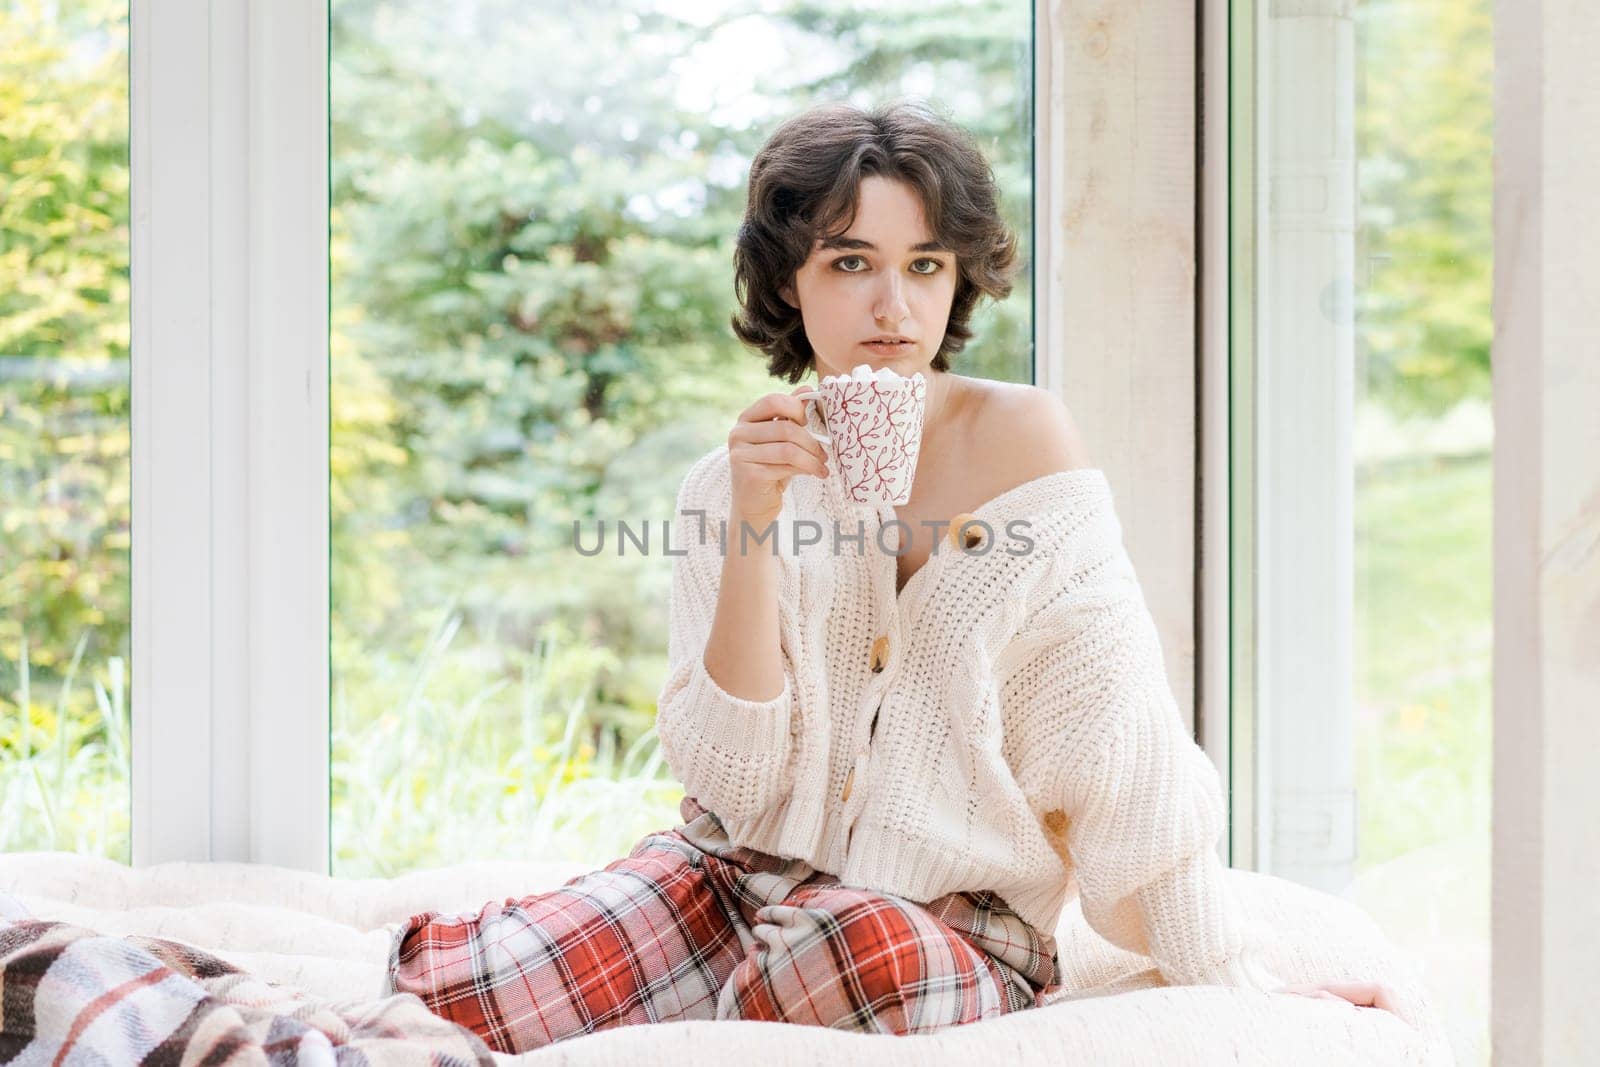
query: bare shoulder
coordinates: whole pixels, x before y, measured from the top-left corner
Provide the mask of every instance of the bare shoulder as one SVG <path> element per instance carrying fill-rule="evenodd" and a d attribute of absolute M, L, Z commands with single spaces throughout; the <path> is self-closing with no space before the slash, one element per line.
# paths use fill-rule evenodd
<path fill-rule="evenodd" d="M 986 382 L 975 422 L 976 436 L 981 452 L 1007 471 L 1012 482 L 1020 483 L 1055 472 L 1091 466 L 1086 446 L 1070 411 L 1064 401 L 1052 392 L 1033 385 L 1003 382 Z"/>

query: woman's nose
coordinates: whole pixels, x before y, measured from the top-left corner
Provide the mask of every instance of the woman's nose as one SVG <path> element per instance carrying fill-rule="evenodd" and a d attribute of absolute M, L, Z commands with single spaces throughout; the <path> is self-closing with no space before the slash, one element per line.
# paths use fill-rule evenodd
<path fill-rule="evenodd" d="M 908 316 L 909 308 L 904 298 L 903 283 L 896 273 L 887 272 L 885 287 L 880 289 L 874 311 L 875 316 L 879 319 L 897 323 Z"/>

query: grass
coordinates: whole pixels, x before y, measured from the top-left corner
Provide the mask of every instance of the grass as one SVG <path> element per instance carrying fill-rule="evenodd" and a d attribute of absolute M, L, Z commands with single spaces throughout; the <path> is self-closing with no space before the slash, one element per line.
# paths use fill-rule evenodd
<path fill-rule="evenodd" d="M 402 701 L 363 705 L 360 695 L 335 701 L 331 742 L 333 873 L 344 876 L 391 876 L 415 869 L 483 858 L 576 861 L 598 866 L 627 854 L 645 834 L 677 824 L 682 788 L 665 774 L 654 728 L 622 750 L 612 730 L 594 729 L 586 714 L 594 674 L 610 657 L 595 657 L 558 630 L 547 630 L 532 653 L 523 657 L 518 685 L 498 680 L 461 695 L 461 677 L 447 677 L 453 658 L 481 675 L 479 664 L 496 659 L 501 650 L 469 649 L 450 655 L 462 624 L 459 614 L 447 610 L 414 668 L 392 663 L 386 670 L 407 672 Z M 380 692 L 393 687 L 369 679 L 368 690 Z"/>
<path fill-rule="evenodd" d="M 1492 611 L 1491 494 L 1489 458 L 1482 456 L 1461 460 L 1416 462 L 1373 468 L 1359 478 L 1356 493 L 1355 715 L 1359 850 L 1358 868 L 1365 869 L 1419 848 L 1452 840 L 1468 833 L 1480 834 L 1487 848 L 1490 803 Z"/>
<path fill-rule="evenodd" d="M 80 636 L 69 664 L 49 704 L 36 700 L 25 634 L 22 639 L 11 699 L 0 699 L 0 847 L 0 851 L 52 849 L 104 856 L 127 862 L 131 859 L 130 814 L 130 724 L 123 659 L 110 656 L 99 674 L 87 680 L 87 693 L 80 679 L 89 633 Z"/>

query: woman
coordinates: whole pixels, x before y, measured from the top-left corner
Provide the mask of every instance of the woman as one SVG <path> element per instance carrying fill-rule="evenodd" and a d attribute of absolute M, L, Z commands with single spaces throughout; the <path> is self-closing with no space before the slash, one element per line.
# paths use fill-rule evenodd
<path fill-rule="evenodd" d="M 773 377 L 845 375 L 861 363 L 927 377 L 923 438 L 909 502 L 872 508 L 849 503 L 833 478 L 821 413 L 794 394 L 768 393 L 746 408 L 722 445 L 693 465 L 678 494 L 667 677 L 657 716 L 665 760 L 686 788 L 682 826 L 644 838 L 627 857 L 556 890 L 462 916 L 417 915 L 395 939 L 392 982 L 509 1053 L 625 1023 L 715 1018 L 787 1021 L 876 1032 L 917 1033 L 1028 1008 L 1064 978 L 1051 934 L 1075 885 L 1090 925 L 1116 945 L 1152 956 L 1167 982 L 1285 988 L 1249 955 L 1214 846 L 1225 822 L 1217 773 L 1180 724 L 1155 632 L 1124 549 L 1104 475 L 1091 467 L 1065 406 L 1049 392 L 952 374 L 977 299 L 1010 292 L 1016 243 L 999 216 L 990 166 L 962 130 L 913 105 L 867 113 L 834 104 L 783 123 L 754 159 L 736 255 L 737 336 L 765 353 Z M 1297 986 L 1309 993 L 1384 1007 L 1379 986 Z M 792 530 L 804 518 L 826 531 L 806 545 Z"/>

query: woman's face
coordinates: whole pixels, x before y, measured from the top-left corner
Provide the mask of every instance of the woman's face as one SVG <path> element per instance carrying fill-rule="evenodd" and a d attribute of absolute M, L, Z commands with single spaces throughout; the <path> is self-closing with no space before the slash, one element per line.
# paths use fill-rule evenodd
<path fill-rule="evenodd" d="M 944 338 L 957 282 L 956 254 L 941 247 L 927 228 L 920 198 L 911 185 L 870 174 L 860 184 L 854 222 L 845 234 L 826 243 L 818 239 L 808 259 L 781 295 L 787 303 L 800 309 L 805 333 L 814 351 L 817 377 L 847 373 L 864 362 L 875 370 L 886 365 L 905 377 L 922 370 L 926 374 Z M 907 343 L 887 347 L 866 343 L 886 335 L 906 337 Z"/>

